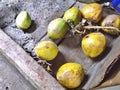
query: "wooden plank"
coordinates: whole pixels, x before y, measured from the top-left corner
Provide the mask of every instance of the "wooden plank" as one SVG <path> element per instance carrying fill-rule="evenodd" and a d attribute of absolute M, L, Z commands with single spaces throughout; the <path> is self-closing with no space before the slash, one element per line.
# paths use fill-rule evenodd
<path fill-rule="evenodd" d="M 120 37 L 119 36 L 117 40 L 114 39 L 110 36 L 105 34 L 105 35 L 107 39 L 107 47 L 105 51 L 98 57 L 94 59 L 88 57 L 83 53 L 81 48 L 79 43 L 78 45 L 74 38 L 69 38 L 62 41 L 64 42 L 60 43 L 59 48 L 60 53 L 59 54 L 57 58 L 55 60 L 55 64 L 53 61 L 53 68 L 54 66 L 53 70 L 56 72 L 59 67 L 63 64 L 67 62 L 77 62 L 81 64 L 82 64 L 83 67 L 85 71 L 85 75 L 86 74 L 84 82 L 85 86 L 84 85 L 83 89 L 88 90 L 91 88 L 95 87 L 101 83 L 101 82 L 104 78 L 106 73 L 108 73 L 110 66 L 111 68 L 118 59 L 119 59 L 119 55 L 120 55 L 119 51 L 120 47 L 119 49 L 114 48 L 118 45 L 118 47 L 120 43 L 116 43 L 119 41 Z M 76 6 L 80 8 L 81 9 L 84 4 L 78 2 L 73 6 Z M 82 87 L 78 88 L 78 90 L 81 88 Z M 112 42 L 116 41 L 115 42 L 115 43 Z M 110 45 L 113 44 L 113 46 Z M 103 64 L 103 68 L 102 66 Z"/>
<path fill-rule="evenodd" d="M 97 88 L 107 87 L 116 85 L 120 85 L 120 58 L 115 64 L 110 71 L 106 76 L 106 77 L 99 87 Z"/>
<path fill-rule="evenodd" d="M 51 0 L 46 3 L 45 1 L 31 0 L 26 0 L 26 2 L 25 2 L 22 0 L 16 5 L 18 5 L 17 8 L 19 8 L 21 10 L 26 10 L 29 12 L 33 19 L 35 24 L 31 29 L 30 27 L 30 32 L 24 32 L 17 28 L 16 27 L 14 23 L 14 22 L 10 25 L 4 29 L 6 33 L 12 37 L 12 39 L 13 39 L 22 46 L 23 45 L 25 46 L 24 49 L 27 47 L 33 48 L 36 42 L 37 42 L 42 38 L 42 40 L 49 40 L 49 39 L 46 35 L 43 39 L 42 37 L 46 34 L 47 26 L 49 22 L 55 18 L 60 17 L 64 14 L 62 13 L 68 8 L 74 4 L 74 2 L 63 0 L 56 0 L 56 1 L 54 4 L 52 0 Z M 94 61 L 84 55 L 81 49 L 80 45 L 76 44 L 74 38 L 68 38 L 70 39 L 66 39 L 60 44 L 59 49 L 60 50 L 59 54 L 53 62 L 52 60 L 53 66 L 52 68 L 54 69 L 55 73 L 59 67 L 63 64 L 67 62 L 76 62 L 81 63 L 84 67 L 85 72 L 89 69 L 94 62 Z M 30 59 L 30 64 L 31 66 L 32 64 L 31 62 L 34 62 L 29 58 L 26 57 L 27 58 L 26 62 L 20 59 L 20 61 L 14 61 L 15 63 L 17 62 L 17 65 L 15 64 L 22 73 L 26 72 L 25 74 L 27 74 L 27 71 L 34 70 L 32 67 L 28 66 L 25 67 L 30 67 L 30 69 L 25 70 L 21 70 L 20 67 L 22 66 L 22 62 L 25 63 L 29 62 L 29 60 L 28 59 Z M 33 80 L 30 79 L 31 82 L 36 81 L 37 81 L 36 83 L 34 82 L 33 84 L 37 87 L 39 88 L 38 81 L 36 80 L 38 78 L 40 78 L 42 80 L 39 76 L 35 79 Z M 84 4 L 78 2 L 73 6 L 77 6 L 81 9 Z M 48 87 L 57 87 L 52 85 L 53 83 L 47 86 Z M 46 84 L 44 80 L 43 81 L 43 82 L 40 81 L 40 84 L 40 85 L 44 85 L 42 84 L 43 83 Z M 33 74 L 26 77 L 29 79 L 32 75 L 34 76 Z M 10 55 L 11 55 L 8 51 L 7 56 Z M 6 49 L 5 54 L 7 51 L 7 47 L 3 50 L 4 50 Z M 19 52 L 16 56 L 20 53 L 21 56 L 21 54 L 22 53 L 17 50 Z M 38 68 L 37 70 L 35 69 L 35 72 L 38 72 Z M 26 39 L 26 38 L 28 38 L 28 43 Z M 34 67 L 35 65 L 38 65 L 33 63 Z M 45 79 L 45 81 L 47 77 L 46 75 Z M 28 50 L 31 51 L 32 49 Z M 59 42 L 60 41 L 56 42 L 59 43 Z M 8 49 L 8 50 L 12 50 L 10 49 Z M 69 3 L 70 5 L 67 4 Z M 47 6 L 50 5 L 49 7 Z M 37 7 L 40 6 L 39 8 Z M 50 17 L 49 15 L 50 12 Z M 25 38 L 25 43 L 24 41 Z M 26 44 L 21 44 L 24 43 Z M 24 54 L 26 55 L 25 52 Z M 42 70 L 44 71 L 43 68 Z M 52 82 L 47 82 L 50 83 Z M 75 0 L 71 0 L 73 1 Z M 20 36 L 21 34 L 21 38 Z M 35 42 L 34 40 L 35 38 Z M 20 43 L 19 41 L 20 39 Z M 14 51 L 16 51 L 15 49 Z M 24 55 L 23 57 L 25 57 Z M 114 55 L 113 57 L 115 57 Z M 25 66 L 24 64 L 23 66 Z M 40 68 L 42 68 L 41 66 Z M 91 84 L 93 84 L 92 82 Z M 63 87 L 62 89 L 64 89 Z M 13 57 L 12 58 L 13 60 Z M 35 75 L 36 77 L 36 74 Z M 51 79 L 51 76 L 50 77 Z"/>
<path fill-rule="evenodd" d="M 76 62 L 81 63 L 84 68 L 85 71 L 87 71 L 94 62 L 93 60 L 92 60 L 83 53 L 81 48 L 80 45 L 81 47 L 80 43 L 78 44 L 74 38 L 67 38 L 69 39 L 65 39 L 59 46 L 59 50 L 64 56 L 66 62 Z"/>
<path fill-rule="evenodd" d="M 107 87 L 103 88 L 97 89 L 95 90 L 120 90 L 120 85 L 116 85 L 114 86 Z"/>
<path fill-rule="evenodd" d="M 113 85 L 117 85 L 120 84 L 120 79 L 119 81 L 120 76 L 119 78 L 120 67 L 114 67 L 113 69 L 117 69 L 117 71 L 115 72 L 111 72 L 110 70 L 109 75 L 112 75 L 108 78 L 107 76 L 104 76 L 107 71 L 108 68 L 106 64 L 106 69 L 107 67 L 106 71 L 103 72 L 105 72 L 104 75 L 103 74 L 100 78 L 104 79 L 102 78 L 105 77 L 103 82 L 102 83 L 99 87 L 105 87 Z M 106 61 L 106 63 L 112 61 L 113 60 L 114 61 L 112 66 L 111 67 L 115 65 L 113 64 L 117 61 L 113 59 L 116 59 L 116 57 L 118 61 L 119 54 L 115 55 L 115 53 L 119 53 L 119 50 L 115 50 L 117 49 L 115 48 L 117 44 L 120 44 L 118 43 L 117 42 L 117 40 L 115 44 L 114 42 L 115 45 L 112 45 L 115 47 L 112 47 L 112 50 L 110 52 L 112 54 L 108 54 L 108 56 L 111 58 L 106 58 L 105 56 L 105 58 L 109 60 Z M 110 14 L 118 14 L 119 16 L 119 13 L 108 8 L 104 7 L 103 10 L 103 17 L 104 17 Z M 107 37 L 107 41 L 108 43 L 107 44 L 109 48 L 109 44 L 113 43 L 113 41 L 116 41 L 114 40 L 112 40 L 112 38 L 108 36 Z M 93 83 L 95 83 L 95 79 L 94 82 L 93 81 L 93 78 L 92 80 L 90 83 L 88 80 L 89 84 L 88 86 L 85 86 L 85 89 L 87 89 L 87 87 L 93 87 L 91 82 L 93 82 Z M 82 5 L 78 2 L 74 5 L 80 8 L 81 9 L 84 5 L 83 3 Z M 97 80 L 98 76 L 93 76 L 95 75 L 92 76 L 90 76 L 89 74 L 89 77 L 91 77 L 95 78 L 96 77 L 96 82 L 98 80 L 99 82 L 97 83 L 101 83 L 100 82 L 98 79 Z M 102 61 L 98 63 L 99 65 L 103 65 L 105 63 L 104 60 L 106 59 L 102 60 Z M 90 74 L 91 72 L 91 75 L 93 74 L 92 73 L 93 69 L 90 69 L 92 70 L 88 73 Z M 96 67 L 94 65 L 93 68 L 95 68 L 97 68 L 97 65 L 96 66 Z M 108 52 L 104 53 L 107 57 L 107 53 Z M 106 49 L 109 51 L 110 49 L 110 48 Z M 105 68 L 101 70 L 102 72 Z M 96 71 L 96 73 L 99 73 L 100 75 L 100 73 Z M 103 61 L 104 63 L 101 62 Z M 116 65 L 118 66 L 118 64 Z M 88 65 L 89 67 L 89 64 Z"/>
<path fill-rule="evenodd" d="M 10 62 L 24 75 L 26 79 L 30 81 L 38 90 L 65 90 L 53 77 L 44 70 L 41 66 L 37 64 L 37 62 L 32 59 L 34 58 L 32 58 L 18 45 L 9 37 L 1 30 L 0 31 L 0 52 L 2 52 L 2 53 L 9 61 Z"/>
<path fill-rule="evenodd" d="M 83 67 L 85 71 L 85 76 L 86 74 L 84 82 L 85 85 L 84 88 L 85 90 L 89 90 L 91 88 L 95 87 L 101 83 L 105 77 L 106 73 L 108 73 L 111 66 L 112 67 L 115 63 L 120 57 L 119 58 L 120 52 L 119 54 L 120 48 L 117 48 L 116 50 L 117 45 L 118 47 L 120 43 L 119 44 L 120 37 L 117 38 L 117 41 L 116 39 L 112 40 L 113 39 L 109 40 L 110 38 L 111 37 L 106 37 L 108 38 L 107 40 L 109 44 L 103 53 L 98 57 L 93 59 L 86 56 L 83 52 L 80 46 L 80 44 L 77 44 L 74 38 L 65 39 L 59 46 L 59 49 L 60 53 L 53 64 L 53 70 L 56 72 L 59 67 L 63 64 L 67 62 L 75 62 L 80 63 Z M 119 80 L 115 82 L 116 79 L 120 77 L 116 77 L 116 78 L 112 84 L 112 85 L 119 84 Z M 112 74 L 114 73 L 109 72 Z M 79 90 L 81 88 L 77 89 Z"/>
<path fill-rule="evenodd" d="M 24 78 L 22 74 L 21 76 L 21 74 L 13 65 L 9 63 L 5 56 L 2 55 L 0 51 L 0 90 L 35 90 L 37 89 L 32 86 L 34 85 L 31 85 L 29 81 Z"/>

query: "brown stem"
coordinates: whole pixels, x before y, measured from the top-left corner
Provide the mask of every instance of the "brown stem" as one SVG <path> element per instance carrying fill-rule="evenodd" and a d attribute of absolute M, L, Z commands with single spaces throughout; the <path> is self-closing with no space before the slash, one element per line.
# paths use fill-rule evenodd
<path fill-rule="evenodd" d="M 46 64 L 50 66 L 53 65 L 49 63 L 45 60 L 39 60 L 36 62 Z"/>
<path fill-rule="evenodd" d="M 120 32 L 120 30 L 118 28 L 110 26 L 109 27 L 107 26 L 83 26 L 84 29 L 113 29 L 117 31 L 115 32 Z"/>

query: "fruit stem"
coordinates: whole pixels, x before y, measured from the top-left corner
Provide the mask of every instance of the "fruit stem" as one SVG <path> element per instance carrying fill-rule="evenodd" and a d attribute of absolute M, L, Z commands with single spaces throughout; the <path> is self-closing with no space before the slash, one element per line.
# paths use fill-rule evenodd
<path fill-rule="evenodd" d="M 120 33 L 120 30 L 118 28 L 110 26 L 86 26 L 82 25 L 81 21 L 77 26 L 74 26 L 73 22 L 70 20 L 67 21 L 67 22 L 71 28 L 70 31 L 73 36 L 76 35 L 82 36 L 82 35 L 86 34 L 86 29 L 90 29 L 91 32 L 91 29 L 97 29 L 97 31 L 100 29 L 112 29 L 116 31 L 118 33 Z M 84 22 L 85 24 L 85 21 Z"/>
<path fill-rule="evenodd" d="M 73 29 L 75 27 L 72 21 L 71 20 L 67 20 L 67 22 L 71 29 Z"/>
<path fill-rule="evenodd" d="M 46 64 L 50 66 L 53 65 L 49 63 L 45 60 L 38 60 L 37 62 L 41 64 Z"/>
<path fill-rule="evenodd" d="M 118 28 L 110 26 L 83 26 L 84 29 L 113 29 L 117 31 L 115 32 L 120 32 L 120 30 Z"/>

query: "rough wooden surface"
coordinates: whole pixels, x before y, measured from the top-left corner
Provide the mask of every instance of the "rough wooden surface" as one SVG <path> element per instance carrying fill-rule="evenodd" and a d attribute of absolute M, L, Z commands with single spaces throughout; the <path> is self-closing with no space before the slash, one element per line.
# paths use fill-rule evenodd
<path fill-rule="evenodd" d="M 55 79 L 44 70 L 41 66 L 37 64 L 37 62 L 32 59 L 26 52 L 9 37 L 1 30 L 0 31 L 0 51 L 9 61 L 10 62 L 24 75 L 26 79 L 30 81 L 38 90 L 65 90 Z"/>
<path fill-rule="evenodd" d="M 83 87 L 85 90 L 89 90 L 91 88 L 98 86 L 103 80 L 104 78 L 105 80 L 105 74 L 108 73 L 108 72 L 114 75 L 115 74 L 117 73 L 109 72 L 109 70 L 117 61 L 120 57 L 120 52 L 119 54 L 120 48 L 115 48 L 118 46 L 120 46 L 119 39 L 120 41 L 120 37 L 117 38 L 113 40 L 110 40 L 112 41 L 107 43 L 111 44 L 106 47 L 108 48 L 106 48 L 104 53 L 98 57 L 94 59 L 92 59 L 86 56 L 83 52 L 80 46 L 80 44 L 77 44 L 74 38 L 70 38 L 63 40 L 63 41 L 59 46 L 59 50 L 60 52 L 58 56 L 55 60 L 53 64 L 53 70 L 56 72 L 59 67 L 63 64 L 67 62 L 77 62 L 81 64 L 82 64 L 83 68 L 84 68 L 85 72 L 86 75 L 84 80 L 85 82 L 85 86 Z M 120 78 L 118 74 L 114 79 L 110 78 L 111 79 L 107 82 L 106 80 L 106 85 L 104 82 L 102 86 L 106 86 L 115 85 L 120 83 L 119 79 L 116 78 Z M 109 39 L 109 36 L 107 40 L 109 41 L 110 37 Z M 77 89 L 78 90 L 81 88 Z M 61 63 L 58 63 L 59 62 Z"/>
<path fill-rule="evenodd" d="M 114 51 L 112 48 L 112 52 L 111 49 L 111 48 L 109 44 L 110 44 L 114 41 L 112 37 L 108 35 L 107 38 L 107 43 L 108 47 L 104 53 L 100 56 L 98 58 L 92 59 L 88 57 L 86 57 L 86 56 L 82 51 L 81 46 L 80 48 L 80 43 L 78 44 L 76 40 L 73 38 L 64 39 L 59 45 L 59 52 L 60 50 L 59 54 L 53 62 L 50 62 L 53 64 L 52 69 L 54 70 L 55 74 L 56 72 L 61 65 L 67 62 L 77 62 L 81 64 L 82 64 L 82 65 L 84 69 L 86 74 L 85 80 L 86 82 L 84 83 L 88 85 L 85 85 L 84 89 L 89 89 L 96 86 L 100 84 L 100 83 L 104 78 L 105 75 L 108 70 L 108 67 L 114 62 L 116 62 L 116 60 L 113 60 L 119 56 L 119 55 L 116 56 L 112 55 L 114 53 Z M 80 9 L 86 4 L 82 3 L 76 2 L 75 7 L 79 7 Z M 41 40 L 49 40 L 49 39 L 46 34 L 46 36 Z M 108 63 L 101 69 L 100 70 L 100 66 L 103 65 L 105 64 L 103 63 Z M 109 56 L 106 58 L 107 59 L 109 60 L 104 61 L 106 60 L 104 59 L 107 55 Z M 107 14 L 106 9 L 104 15 L 105 17 Z M 111 83 L 114 85 L 117 83 L 115 82 Z M 90 66 L 94 67 L 89 71 L 89 69 L 92 67 Z M 109 51 L 112 53 L 112 54 L 107 54 L 110 52 Z M 112 13 L 111 11 L 108 13 Z M 112 57 L 109 59 L 108 57 Z M 117 52 L 120 50 L 115 51 Z M 119 82 L 118 80 L 117 84 Z M 81 88 L 77 89 L 79 90 Z M 115 50 L 115 45 L 114 48 Z M 106 86 L 108 85 L 103 85 Z M 113 13 L 115 13 L 114 11 Z M 59 43 L 58 41 L 57 43 Z M 94 64 L 96 65 L 93 65 Z M 97 65 L 98 64 L 100 65 Z M 103 71 L 105 72 L 102 72 Z M 96 75 L 98 76 L 95 76 Z M 93 81 L 95 82 L 92 82 Z M 89 83 L 86 83 L 87 82 Z"/>
<path fill-rule="evenodd" d="M 120 58 L 115 64 L 110 71 L 106 76 L 106 77 L 99 87 L 99 88 L 103 87 L 107 87 L 116 85 L 120 85 Z"/>
<path fill-rule="evenodd" d="M 0 18 L 1 22 L 0 23 L 0 27 L 2 27 L 4 31 L 5 32 L 14 40 L 26 50 L 24 51 L 31 52 L 35 45 L 39 40 L 50 40 L 47 36 L 46 34 L 47 30 L 47 26 L 50 21 L 54 19 L 62 16 L 64 12 L 65 11 L 73 5 L 80 8 L 81 9 L 84 4 L 82 3 L 76 2 L 76 0 L 52 0 L 46 1 L 42 0 L 25 0 L 27 1 L 21 0 L 11 0 L 7 2 L 7 0 L 1 1 L 0 2 L 0 9 L 1 13 L 0 14 Z M 50 62 L 54 65 L 52 67 L 55 73 L 61 65 L 67 62 L 77 62 L 82 64 L 84 68 L 85 72 L 87 72 L 91 66 L 91 68 L 93 68 L 92 64 L 95 63 L 94 60 L 91 59 L 85 56 L 82 51 L 79 45 L 75 42 L 74 38 L 70 38 L 62 41 L 60 44 L 61 40 L 55 41 L 59 46 L 59 50 L 60 50 L 59 54 L 54 61 Z M 52 80 L 49 78 L 53 78 L 49 75 L 44 77 L 44 75 L 40 73 L 37 75 L 38 74 L 33 74 L 32 71 L 28 73 L 27 71 L 34 70 L 36 73 L 44 71 L 46 76 L 49 73 L 47 73 L 42 69 L 37 69 L 38 67 L 42 68 L 42 67 L 37 65 L 35 61 L 31 61 L 34 60 L 28 56 L 27 58 L 26 55 L 27 55 L 23 50 L 23 58 L 27 59 L 28 60 L 27 62 L 20 59 L 21 60 L 19 61 L 13 61 L 16 66 L 22 73 L 22 74 L 27 76 L 27 74 L 29 74 L 27 78 L 30 79 L 30 82 L 33 82 L 34 85 L 38 87 L 41 85 L 42 86 L 42 85 L 47 83 L 46 87 L 53 87 L 53 88 L 50 89 L 56 89 L 56 85 L 58 85 L 58 88 L 61 87 L 56 81 L 56 80 L 50 82 L 49 80 Z M 15 21 L 15 17 L 21 10 L 25 10 L 29 12 L 31 17 L 32 17 L 33 21 L 31 28 L 27 31 L 23 31 L 20 29 L 16 27 Z M 101 69 L 104 71 L 102 75 L 100 77 L 100 72 L 99 75 L 98 79 L 93 79 L 97 82 L 97 84 L 91 83 L 89 82 L 90 88 L 99 84 L 103 78 L 107 69 L 103 68 Z M 21 58 L 21 55 L 18 49 L 17 51 L 15 46 L 14 51 L 16 51 L 18 53 L 16 54 L 13 51 L 11 55 L 9 52 L 5 51 L 3 52 L 7 53 L 7 56 L 10 55 L 13 57 L 12 55 L 15 54 L 16 55 L 19 54 L 20 58 Z M 110 10 L 108 9 L 104 11 L 107 13 L 107 12 L 111 14 L 112 13 L 108 11 Z M 99 67 L 104 64 L 103 61 L 97 68 L 101 68 Z M 97 73 L 100 71 L 97 72 L 97 69 L 93 69 L 95 70 L 94 73 Z M 32 79 L 32 81 L 30 77 L 35 77 L 36 75 L 36 78 Z M 116 57 L 116 55 L 111 55 L 113 56 L 112 59 Z M 99 60 L 104 59 L 102 58 L 101 57 L 98 61 L 99 63 Z M 5 43 L 9 46 L 10 43 Z M 8 48 L 9 51 L 13 48 Z M 93 76 L 92 79 L 95 77 L 97 78 L 97 76 Z M 41 88 L 45 90 L 45 87 L 42 87 Z M 109 53 L 103 53 L 106 55 Z M 40 78 L 40 80 L 37 80 L 37 78 Z M 24 65 L 25 66 L 25 70 L 23 67 Z M 55 86 L 54 86 L 54 82 L 56 83 Z M 35 66 L 34 68 L 30 66 Z M 91 75 L 93 74 L 89 73 L 87 73 Z M 112 85 L 116 84 L 114 83 L 114 81 Z M 7 50 L 7 46 L 5 49 Z M 29 61 L 28 59 L 30 59 L 30 63 Z M 46 82 L 46 78 L 48 79 Z M 86 86 L 87 88 L 88 90 L 88 86 Z M 22 67 L 22 62 L 23 64 L 23 66 Z M 10 17 L 7 16 L 11 15 L 10 16 Z M 112 50 L 113 52 L 115 51 L 113 50 Z M 106 59 L 102 60 L 104 61 Z M 25 65 L 29 64 L 28 65 L 28 66 Z M 108 68 L 108 66 L 105 67 Z M 43 82 L 40 81 L 43 80 Z M 110 60 L 109 58 L 108 61 Z M 115 81 L 117 80 L 116 78 Z M 116 82 L 117 83 L 120 81 Z"/>
<path fill-rule="evenodd" d="M 90 68 L 87 73 L 88 76 L 89 74 L 90 78 L 89 80 L 83 88 L 86 89 L 90 88 L 95 87 L 101 83 L 105 77 L 105 76 L 113 66 L 119 59 L 120 57 L 120 52 L 119 54 L 120 48 L 115 48 L 118 46 L 120 46 L 120 42 L 118 41 L 120 41 L 120 37 L 119 37 L 114 41 L 113 42 L 111 46 L 111 49 L 107 49 L 111 51 L 108 52 L 108 55 L 107 53 L 103 59 L 100 59 L 102 60 L 98 63 L 96 63 L 91 67 Z"/>
<path fill-rule="evenodd" d="M 6 58 L 7 57 L 4 57 L 1 53 L 0 51 L 0 90 L 35 90 L 37 89 L 33 87 L 28 80 L 25 79 L 23 75 L 21 75 L 21 74 L 14 66 L 10 64 Z"/>

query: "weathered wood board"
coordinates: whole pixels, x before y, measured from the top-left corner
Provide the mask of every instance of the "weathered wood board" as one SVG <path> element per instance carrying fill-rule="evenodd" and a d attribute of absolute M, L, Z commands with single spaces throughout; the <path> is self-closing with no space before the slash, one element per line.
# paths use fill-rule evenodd
<path fill-rule="evenodd" d="M 103 87 L 107 87 L 116 85 L 120 85 L 120 59 L 119 59 L 112 68 L 108 74 L 107 76 L 106 74 L 106 77 L 99 87 L 99 88 Z"/>
<path fill-rule="evenodd" d="M 75 1 L 77 0 L 52 0 L 46 1 L 42 0 L 25 0 L 27 1 L 21 0 L 11 0 L 8 2 L 4 1 L 0 2 L 0 9 L 1 13 L 0 14 L 0 18 L 2 22 L 0 22 L 0 26 L 6 34 L 7 33 L 11 38 L 15 41 L 13 41 L 5 34 L 0 30 L 0 44 L 1 42 L 0 48 L 1 52 L 8 58 L 11 63 L 13 63 L 20 72 L 38 89 L 45 90 L 62 90 L 66 89 L 64 88 L 50 75 L 39 65 L 37 63 L 33 58 L 28 55 L 25 51 L 30 52 L 31 52 L 37 42 L 45 40 L 50 40 L 47 36 L 46 34 L 47 30 L 47 26 L 50 21 L 54 19 L 62 16 L 64 12 L 65 11 L 72 6 L 79 7 L 81 10 L 81 7 L 85 4 L 81 3 Z M 80 48 L 80 43 L 78 44 L 74 38 L 70 38 L 54 41 L 58 44 L 59 50 L 59 54 L 54 61 L 51 61 L 52 65 L 53 73 L 56 74 L 56 72 L 61 65 L 67 62 L 76 62 L 81 63 L 85 71 L 86 76 L 85 77 L 85 81 L 83 85 L 85 84 L 84 89 L 88 90 L 89 89 L 95 87 L 100 84 L 100 83 L 104 78 L 105 74 L 109 71 L 110 66 L 114 64 L 119 58 L 120 52 L 119 54 L 120 48 L 115 48 L 120 46 L 119 44 L 120 38 L 120 37 L 113 39 L 111 36 L 107 35 L 107 40 L 109 45 L 107 47 L 104 53 L 97 58 L 93 59 L 90 58 L 85 55 L 82 51 L 81 46 Z M 15 20 L 16 15 L 22 10 L 24 10 L 28 11 L 33 21 L 32 25 L 29 29 L 28 31 L 23 31 L 20 29 L 16 27 Z M 112 86 L 113 85 L 120 82 L 116 82 L 116 78 L 113 84 L 112 82 Z M 107 13 L 111 14 L 108 9 L 106 13 L 104 15 Z M 79 90 L 82 88 L 80 87 L 75 90 Z M 20 48 L 23 46 L 24 50 Z M 16 41 L 19 45 L 15 44 Z M 10 17 L 8 17 L 9 15 L 10 13 Z M 102 85 L 105 86 L 105 84 Z M 117 12 L 112 12 L 115 13 Z"/>
<path fill-rule="evenodd" d="M 1 54 L 1 51 L 0 54 L 0 90 L 35 90 L 37 89 L 32 86 L 34 85 L 30 85 L 32 84 L 27 80 L 25 78 L 17 69 L 16 67 L 8 62 L 10 60 L 7 60 L 7 58 Z"/>
<path fill-rule="evenodd" d="M 0 51 L 9 61 L 11 63 L 23 74 L 25 78 L 33 84 L 36 89 L 37 87 L 37 90 L 65 90 L 51 75 L 46 72 L 48 71 L 46 71 L 31 57 L 17 44 L 8 36 L 1 30 L 0 31 Z"/>

